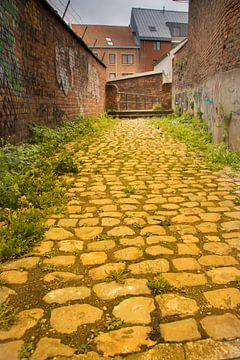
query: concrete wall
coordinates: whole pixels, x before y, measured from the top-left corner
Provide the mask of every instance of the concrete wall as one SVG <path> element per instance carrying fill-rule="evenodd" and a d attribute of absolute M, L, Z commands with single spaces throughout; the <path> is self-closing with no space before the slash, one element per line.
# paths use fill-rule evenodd
<path fill-rule="evenodd" d="M 70 119 L 79 114 L 96 116 L 104 110 L 105 100 L 105 84 L 106 70 L 102 63 L 96 58 L 87 47 L 68 27 L 49 6 L 45 1 L 29 0 L 1 0 L 0 5 L 0 137 L 5 138 L 12 137 L 12 141 L 19 142 L 26 140 L 29 124 L 45 124 L 52 127 L 59 125 L 65 118 Z"/>
<path fill-rule="evenodd" d="M 149 73 L 136 74 L 135 76 L 130 76 L 125 78 L 121 78 L 110 81 L 107 82 L 107 108 L 112 109 L 116 108 L 119 110 L 131 110 L 152 109 L 154 103 L 161 103 L 166 110 L 171 108 L 171 84 L 162 84 L 162 74 L 160 73 L 149 72 Z"/>
<path fill-rule="evenodd" d="M 240 149 L 240 2 L 237 0 L 220 0 L 212 2 L 205 0 L 200 1 L 196 0 L 191 0 L 189 5 L 189 39 L 187 44 L 176 54 L 174 59 L 173 80 L 173 106 L 178 103 L 183 110 L 194 108 L 194 113 L 202 112 L 204 118 L 207 122 L 213 134 L 213 138 L 216 143 L 222 141 L 222 132 L 223 118 L 221 114 L 221 107 L 226 114 L 232 113 L 232 120 L 229 127 L 229 144 L 232 149 Z"/>

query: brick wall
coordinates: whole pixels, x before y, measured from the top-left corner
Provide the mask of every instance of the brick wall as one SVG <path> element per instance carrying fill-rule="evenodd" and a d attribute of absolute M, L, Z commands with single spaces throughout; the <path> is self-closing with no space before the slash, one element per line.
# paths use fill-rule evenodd
<path fill-rule="evenodd" d="M 137 74 L 134 76 L 129 77 L 110 81 L 107 82 L 107 104 L 108 108 L 118 108 L 119 110 L 123 110 L 127 109 L 129 110 L 152 109 L 154 103 L 161 103 L 163 107 L 167 109 L 171 108 L 171 86 L 168 84 L 162 85 L 162 73 L 148 74 L 147 73 L 142 75 Z M 118 94 L 116 98 L 116 96 L 116 89 Z M 117 104 L 113 102 L 116 100 Z M 113 87 L 114 84 L 115 90 Z"/>
<path fill-rule="evenodd" d="M 6 138 L 13 137 L 13 141 L 20 142 L 26 139 L 29 125 L 34 123 L 39 124 L 45 124 L 52 127 L 59 125 L 63 119 L 70 119 L 78 114 L 95 116 L 104 110 L 105 98 L 105 84 L 106 70 L 102 63 L 96 59 L 84 43 L 80 41 L 44 0 L 1 0 L 0 5 L 0 137 Z"/>
<path fill-rule="evenodd" d="M 189 39 L 187 45 L 182 48 L 176 55 L 174 59 L 173 84 L 173 102 L 179 104 L 182 109 L 186 110 L 194 107 L 195 113 L 201 111 L 209 126 L 213 134 L 213 138 L 216 143 L 222 141 L 222 117 L 220 113 L 220 108 L 223 107 L 225 113 L 232 113 L 232 119 L 229 130 L 229 143 L 232 148 L 236 149 L 240 149 L 240 44 L 240 4 L 239 0 L 221 0 L 208 2 L 208 0 L 190 0 L 189 9 Z"/>

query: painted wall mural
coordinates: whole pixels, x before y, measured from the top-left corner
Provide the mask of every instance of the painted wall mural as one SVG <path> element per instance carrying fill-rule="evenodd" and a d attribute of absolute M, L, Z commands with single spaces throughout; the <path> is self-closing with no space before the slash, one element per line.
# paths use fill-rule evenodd
<path fill-rule="evenodd" d="M 98 103 L 100 99 L 100 85 L 98 73 L 95 67 L 90 63 L 88 65 L 88 92 L 96 101 Z"/>

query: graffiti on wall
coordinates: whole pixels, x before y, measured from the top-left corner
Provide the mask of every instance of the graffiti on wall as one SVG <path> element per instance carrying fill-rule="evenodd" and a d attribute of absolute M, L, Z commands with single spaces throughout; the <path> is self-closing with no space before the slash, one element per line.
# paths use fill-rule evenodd
<path fill-rule="evenodd" d="M 39 20 L 40 18 L 38 10 L 34 1 L 33 0 L 29 0 L 26 5 L 25 8 L 25 14 L 28 21 L 34 29 L 39 30 L 41 29 L 40 21 Z"/>
<path fill-rule="evenodd" d="M 98 103 L 100 99 L 100 85 L 99 76 L 97 71 L 95 67 L 90 63 L 88 65 L 88 92 L 96 101 Z"/>
<path fill-rule="evenodd" d="M 11 89 L 16 93 L 20 93 L 20 68 L 18 60 L 16 56 L 15 39 L 14 33 L 16 28 L 18 15 L 16 6 L 12 0 L 2 0 L 0 6 L 0 76 L 1 80 L 5 82 L 7 81 Z"/>
<path fill-rule="evenodd" d="M 74 86 L 74 75 L 75 61 L 75 57 L 74 50 L 70 48 L 56 45 L 55 50 L 56 72 L 56 76 L 59 87 L 61 87 L 63 91 L 66 96 L 68 95 L 70 88 L 71 90 Z"/>

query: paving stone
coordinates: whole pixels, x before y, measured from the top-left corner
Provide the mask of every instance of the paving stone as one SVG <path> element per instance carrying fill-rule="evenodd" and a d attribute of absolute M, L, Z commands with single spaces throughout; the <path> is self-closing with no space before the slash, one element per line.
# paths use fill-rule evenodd
<path fill-rule="evenodd" d="M 230 212 L 225 212 L 224 215 L 231 218 L 240 220 L 240 211 L 234 211 Z"/>
<path fill-rule="evenodd" d="M 132 295 L 139 295 L 150 294 L 150 291 L 146 284 L 147 284 L 147 280 L 145 279 L 135 279 L 129 278 L 131 279 L 126 279 L 124 283 L 122 284 L 118 283 L 115 281 L 108 283 L 103 283 L 97 284 L 93 286 L 93 290 L 97 296 L 99 298 L 103 300 L 109 300 L 114 299 L 121 296 Z"/>
<path fill-rule="evenodd" d="M 126 226 L 118 226 L 120 227 L 116 227 L 107 232 L 108 236 L 119 237 L 133 235 L 135 235 L 135 232 L 130 228 Z"/>
<path fill-rule="evenodd" d="M 56 308 L 51 311 L 51 317 L 50 321 L 51 325 L 57 332 L 62 333 L 69 334 L 75 332 L 78 328 L 80 326 L 84 324 L 91 324 L 101 319 L 103 311 L 96 307 L 86 304 L 76 304 L 74 305 L 70 305 Z"/>
<path fill-rule="evenodd" d="M 113 311 L 113 315 L 125 322 L 129 323 L 138 324 L 148 324 L 151 322 L 151 318 L 150 314 L 155 308 L 154 302 L 153 299 L 149 298 L 141 297 L 131 297 L 131 298 L 124 300 L 118 305 L 114 307 Z"/>
<path fill-rule="evenodd" d="M 152 346 L 156 343 L 148 338 L 148 334 L 150 333 L 151 329 L 150 327 L 140 326 L 134 326 L 132 327 L 128 327 L 118 330 L 113 331 L 106 333 L 101 334 L 96 337 L 94 341 L 97 347 L 98 351 L 102 352 L 106 356 L 112 356 L 120 354 L 125 354 L 132 353 L 140 351 L 142 346 Z"/>
<path fill-rule="evenodd" d="M 215 340 L 229 340 L 234 339 L 239 337 L 240 331 L 240 321 L 237 317 L 232 314 L 228 313 L 227 313 L 223 315 L 216 315 L 208 316 L 202 319 L 200 322 L 202 326 L 207 333 L 209 337 L 213 338 Z"/>
<path fill-rule="evenodd" d="M 174 251 L 166 247 L 158 245 L 154 245 L 156 246 L 151 246 L 146 248 L 145 251 L 148 255 L 155 256 L 163 254 L 170 255 L 174 254 Z"/>
<path fill-rule="evenodd" d="M 127 356 L 126 359 L 129 360 L 182 360 L 186 360 L 185 357 L 183 346 L 179 344 L 171 344 L 165 343 L 167 344 L 159 344 L 155 346 L 149 350 L 145 352 Z M 116 360 L 120 360 L 120 357 L 119 359 Z"/>
<path fill-rule="evenodd" d="M 96 227 L 99 223 L 99 219 L 97 218 L 83 218 L 85 219 L 81 219 L 79 222 L 79 226 L 88 227 Z"/>
<path fill-rule="evenodd" d="M 140 233 L 141 233 L 142 236 L 150 234 L 152 234 L 149 236 L 154 235 L 164 235 L 166 234 L 166 230 L 163 227 L 155 225 L 151 225 L 153 226 L 148 226 L 143 228 Z"/>
<path fill-rule="evenodd" d="M 197 230 L 205 234 L 208 233 L 218 232 L 217 225 L 217 224 L 209 222 L 204 222 L 198 225 L 196 225 Z"/>
<path fill-rule="evenodd" d="M 235 248 L 239 250 L 240 250 L 240 242 L 239 238 L 235 239 L 231 239 L 227 240 L 226 241 L 231 248 L 235 249 Z"/>
<path fill-rule="evenodd" d="M 131 226 L 132 225 L 134 227 L 138 227 L 139 225 L 142 226 L 146 224 L 146 222 L 144 219 L 135 217 L 128 217 L 123 220 L 124 224 Z M 148 220 L 147 222 L 150 223 L 148 217 L 147 221 Z"/>
<path fill-rule="evenodd" d="M 139 204 L 139 201 L 133 198 L 121 198 L 123 199 L 119 199 L 118 202 L 120 204 Z"/>
<path fill-rule="evenodd" d="M 205 243 L 203 247 L 205 251 L 211 252 L 218 255 L 228 255 L 231 251 L 231 247 L 225 243 L 221 242 L 211 242 L 209 243 Z"/>
<path fill-rule="evenodd" d="M 174 342 L 178 342 L 196 340 L 200 339 L 201 337 L 200 333 L 199 333 L 196 321 L 193 319 L 184 319 L 186 320 L 182 320 L 168 323 L 164 324 L 160 324 L 161 337 L 162 336 L 164 340 L 165 341 Z"/>
<path fill-rule="evenodd" d="M 175 232 L 179 233 L 180 235 L 191 234 L 196 234 L 197 232 L 196 228 L 194 227 L 196 226 L 186 225 L 174 225 L 169 227 L 169 230 L 174 233 Z"/>
<path fill-rule="evenodd" d="M 84 243 L 83 241 L 75 240 L 64 240 L 66 241 L 61 241 L 58 243 L 58 247 L 60 251 L 71 252 L 75 250 L 82 250 L 83 248 Z"/>
<path fill-rule="evenodd" d="M 183 242 L 187 244 L 192 243 L 198 243 L 199 241 L 199 240 L 196 236 L 190 235 L 183 235 L 182 238 Z"/>
<path fill-rule="evenodd" d="M 91 292 L 87 287 L 82 286 L 80 287 L 72 287 L 64 288 L 53 290 L 46 294 L 43 298 L 43 300 L 49 304 L 55 303 L 62 304 L 69 301 L 75 300 L 84 299 L 90 296 Z"/>
<path fill-rule="evenodd" d="M 101 211 L 106 212 L 116 212 L 117 210 L 117 206 L 115 205 L 105 205 L 101 207 Z M 121 216 L 122 215 L 118 216 L 121 217 Z M 119 214 L 121 214 L 120 212 Z"/>
<path fill-rule="evenodd" d="M 172 285 L 176 287 L 194 286 L 198 286 L 205 285 L 207 282 L 206 278 L 204 274 L 200 274 L 188 273 L 180 272 L 182 273 L 167 273 L 163 274 L 164 278 Z"/>
<path fill-rule="evenodd" d="M 240 229 L 240 221 L 236 221 L 238 220 L 234 221 L 231 221 L 222 223 L 221 226 L 224 231 L 235 231 L 235 230 L 239 231 Z"/>
<path fill-rule="evenodd" d="M 141 258 L 143 255 L 143 251 L 136 247 L 126 247 L 126 248 L 119 250 L 115 251 L 114 253 L 114 257 L 118 260 L 135 260 Z"/>
<path fill-rule="evenodd" d="M 72 357 L 74 354 L 74 349 L 66 345 L 62 344 L 60 339 L 51 338 L 43 337 L 45 338 L 41 338 L 37 345 L 36 349 L 31 357 L 31 360 L 42 360 L 51 358 L 55 358 L 57 356 L 61 356 Z"/>
<path fill-rule="evenodd" d="M 155 297 L 156 303 L 157 301 L 162 316 L 164 317 L 177 315 L 181 317 L 193 316 L 197 313 L 199 309 L 195 300 L 190 298 L 184 297 L 177 294 L 163 294 Z"/>
<path fill-rule="evenodd" d="M 6 271 L 1 273 L 0 276 L 0 281 L 7 284 L 22 284 L 27 282 L 28 278 L 28 273 L 25 271 L 16 271 L 12 270 L 14 271 Z"/>
<path fill-rule="evenodd" d="M 129 269 L 132 273 L 137 275 L 140 274 L 150 273 L 155 274 L 169 271 L 169 264 L 167 260 L 163 259 L 157 259 L 153 260 L 145 260 L 141 262 L 129 265 Z"/>
<path fill-rule="evenodd" d="M 58 222 L 58 226 L 63 227 L 76 227 L 78 220 L 79 219 L 75 219 L 71 218 L 72 219 L 60 219 Z"/>
<path fill-rule="evenodd" d="M 0 360 L 19 360 L 19 358 L 18 354 L 21 348 L 25 341 L 19 340 L 15 341 L 9 342 L 2 344 L 0 344 Z"/>
<path fill-rule="evenodd" d="M 83 279 L 83 275 L 77 275 L 73 273 L 67 272 L 63 272 L 55 271 L 57 272 L 52 272 L 44 276 L 44 282 L 61 281 L 59 282 L 75 281 L 79 281 Z"/>
<path fill-rule="evenodd" d="M 177 216 L 172 218 L 171 221 L 173 223 L 181 223 L 179 224 L 186 223 L 192 223 L 197 222 L 201 219 L 198 218 L 200 217 L 194 216 L 178 215 Z"/>
<path fill-rule="evenodd" d="M 192 258 L 179 258 L 177 259 L 173 259 L 172 261 L 175 268 L 180 271 L 185 270 L 198 270 L 202 268 L 200 266 L 196 259 Z"/>
<path fill-rule="evenodd" d="M 94 280 L 102 280 L 106 278 L 110 275 L 112 271 L 123 270 L 125 269 L 125 264 L 123 263 L 109 263 L 99 267 L 89 270 L 89 276 Z"/>
<path fill-rule="evenodd" d="M 92 242 L 87 245 L 87 249 L 90 251 L 104 251 L 112 249 L 116 246 L 115 241 L 111 240 L 100 240 L 102 241 L 98 241 Z"/>
<path fill-rule="evenodd" d="M 221 342 L 223 341 L 215 341 L 211 339 L 204 339 L 206 340 L 201 340 L 193 342 L 189 342 L 184 345 L 186 355 L 186 359 L 191 360 L 201 360 L 206 359 L 211 360 L 238 359 L 240 356 L 240 340 L 227 341 Z"/>
<path fill-rule="evenodd" d="M 43 310 L 39 308 L 35 308 L 35 309 L 26 310 L 22 311 L 17 315 L 17 319 L 15 324 L 8 330 L 0 330 L 0 340 L 17 339 L 21 339 L 23 335 L 24 335 L 26 331 L 34 327 L 37 323 L 43 316 L 44 311 Z"/>
<path fill-rule="evenodd" d="M 52 241 L 44 241 L 42 242 L 38 245 L 34 247 L 33 248 L 33 254 L 40 255 L 42 255 L 46 253 L 51 251 L 54 245 L 54 242 Z"/>
<path fill-rule="evenodd" d="M 97 199 L 93 200 L 90 200 L 90 203 L 96 205 L 107 205 L 112 204 L 112 200 L 110 199 Z"/>
<path fill-rule="evenodd" d="M 88 252 L 90 253 L 85 253 L 80 256 L 80 259 L 83 265 L 87 266 L 90 265 L 90 266 L 95 265 L 99 265 L 105 263 L 107 259 L 107 254 L 104 252 Z"/>
<path fill-rule="evenodd" d="M 62 267 L 70 266 L 74 264 L 75 262 L 75 256 L 69 255 L 67 256 L 55 256 L 49 259 L 45 259 L 43 262 L 44 265 L 63 266 Z"/>
<path fill-rule="evenodd" d="M 46 232 L 44 237 L 46 241 L 47 240 L 54 240 L 56 241 L 69 239 L 73 238 L 73 234 L 71 232 L 59 227 L 52 227 Z"/>
<path fill-rule="evenodd" d="M 205 236 L 207 240 L 207 241 L 212 242 L 219 242 L 222 240 L 217 236 Z"/>
<path fill-rule="evenodd" d="M 162 236 L 152 235 L 154 236 L 149 236 L 147 239 L 147 244 L 150 245 L 151 245 L 163 242 L 167 242 L 172 243 L 177 241 L 177 239 L 175 237 L 171 236 Z"/>
<path fill-rule="evenodd" d="M 178 254 L 181 255 L 198 255 L 202 252 L 201 251 L 197 246 L 197 245 L 190 243 L 186 244 L 177 244 L 178 250 Z"/>
<path fill-rule="evenodd" d="M 77 214 L 81 213 L 81 211 L 82 207 L 77 205 L 69 205 L 68 204 L 67 209 L 70 215 L 71 214 Z"/>
<path fill-rule="evenodd" d="M 28 258 L 24 258 L 17 260 L 13 260 L 15 261 L 8 262 L 2 265 L 0 265 L 0 269 L 1 271 L 8 270 L 12 270 L 27 269 L 31 269 L 35 268 L 38 264 L 40 260 L 40 257 L 26 257 Z"/>
<path fill-rule="evenodd" d="M 238 264 L 238 262 L 234 257 L 230 256 L 211 255 L 207 255 L 200 257 L 198 260 L 201 265 L 206 266 L 215 266 L 213 267 L 222 266 L 227 266 L 234 265 Z"/>
<path fill-rule="evenodd" d="M 17 294 L 14 290 L 7 288 L 9 287 L 1 286 L 0 289 L 0 305 L 4 303 L 8 299 L 10 295 L 17 295 Z"/>
<path fill-rule="evenodd" d="M 87 227 L 77 228 L 75 229 L 75 233 L 78 238 L 82 240 L 93 240 L 98 235 L 102 233 L 103 229 L 102 227 L 89 227 L 85 226 Z"/>
<path fill-rule="evenodd" d="M 120 220 L 116 218 L 103 218 L 101 222 L 101 225 L 107 227 L 111 227 L 116 226 L 120 224 Z"/>
<path fill-rule="evenodd" d="M 200 216 L 200 217 L 203 221 L 208 222 L 216 222 L 220 220 L 221 219 L 221 215 L 218 213 L 203 213 L 198 215 Z"/>
<path fill-rule="evenodd" d="M 221 267 L 223 268 L 219 268 L 207 271 L 207 275 L 210 277 L 211 277 L 213 283 L 218 284 L 226 284 L 235 280 L 237 276 L 240 276 L 240 270 L 234 267 Z"/>
<path fill-rule="evenodd" d="M 140 247 L 145 245 L 145 243 L 143 237 L 139 236 L 135 238 L 126 238 L 120 239 L 120 244 L 124 246 L 138 246 Z"/>
<path fill-rule="evenodd" d="M 234 288 L 229 288 L 227 289 L 221 289 L 210 291 L 204 292 L 203 294 L 209 304 L 216 308 L 224 308 L 228 309 L 235 308 L 239 305 L 240 305 L 240 292 L 238 289 Z"/>

